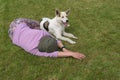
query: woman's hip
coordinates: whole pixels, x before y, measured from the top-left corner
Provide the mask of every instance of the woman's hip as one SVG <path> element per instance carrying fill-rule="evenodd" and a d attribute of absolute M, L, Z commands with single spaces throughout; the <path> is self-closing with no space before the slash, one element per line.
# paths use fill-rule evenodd
<path fill-rule="evenodd" d="M 37 21 L 25 18 L 19 18 L 14 20 L 13 20 L 10 25 L 9 28 L 8 33 L 10 38 L 12 39 L 15 28 L 16 30 L 17 24 L 23 23 L 26 23 L 30 28 L 35 29 L 39 29 L 39 22 Z"/>

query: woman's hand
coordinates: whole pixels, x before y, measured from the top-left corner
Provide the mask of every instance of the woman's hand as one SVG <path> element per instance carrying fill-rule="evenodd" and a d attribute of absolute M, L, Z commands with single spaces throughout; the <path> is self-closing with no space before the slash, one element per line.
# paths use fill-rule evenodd
<path fill-rule="evenodd" d="M 85 55 L 77 52 L 73 52 L 72 54 L 71 52 L 71 56 L 74 58 L 78 59 L 82 59 L 86 57 Z"/>

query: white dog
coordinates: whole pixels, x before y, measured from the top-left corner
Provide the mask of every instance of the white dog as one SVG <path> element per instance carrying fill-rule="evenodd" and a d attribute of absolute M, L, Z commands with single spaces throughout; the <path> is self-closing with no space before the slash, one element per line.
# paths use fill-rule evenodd
<path fill-rule="evenodd" d="M 69 22 L 67 17 L 70 11 L 70 9 L 68 9 L 68 10 L 64 12 L 59 12 L 57 9 L 55 12 L 56 16 L 52 19 L 48 18 L 42 18 L 41 22 L 40 23 L 40 28 L 47 31 L 52 34 L 58 39 L 60 39 L 66 41 L 67 41 L 72 44 L 75 44 L 77 42 L 70 40 L 72 39 L 66 38 L 69 37 L 77 39 L 78 38 L 73 35 L 73 34 L 65 32 L 65 27 L 68 27 L 69 26 L 68 22 Z"/>

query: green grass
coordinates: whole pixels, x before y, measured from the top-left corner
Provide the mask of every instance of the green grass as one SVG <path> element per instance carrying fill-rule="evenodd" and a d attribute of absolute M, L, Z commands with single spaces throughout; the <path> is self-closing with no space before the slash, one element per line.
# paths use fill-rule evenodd
<path fill-rule="evenodd" d="M 119 80 L 120 78 L 120 4 L 120 0 L 0 0 L 0 80 Z M 39 20 L 43 17 L 48 17 L 53 18 L 55 13 L 54 10 L 57 8 L 61 10 L 65 10 L 68 8 L 72 9 L 71 10 L 71 14 L 70 12 L 69 18 L 71 25 L 67 30 L 67 32 L 70 32 L 76 35 L 79 39 L 74 41 L 78 43 L 74 45 L 68 44 L 70 43 L 64 42 L 64 43 L 68 48 L 74 51 L 78 51 L 84 53 L 87 57 L 83 60 L 79 60 L 71 58 L 47 58 L 35 56 L 29 54 L 22 49 L 14 45 L 9 38 L 7 33 L 8 29 L 10 23 L 13 19 L 22 17 L 24 18 L 28 18 L 32 19 Z"/>

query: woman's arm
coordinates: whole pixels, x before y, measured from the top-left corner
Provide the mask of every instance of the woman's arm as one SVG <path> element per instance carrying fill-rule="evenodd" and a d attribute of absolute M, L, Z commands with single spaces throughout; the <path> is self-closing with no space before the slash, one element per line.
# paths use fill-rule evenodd
<path fill-rule="evenodd" d="M 85 55 L 81 53 L 77 52 L 74 52 L 69 50 L 65 48 L 61 41 L 58 41 L 58 45 L 61 49 L 62 47 L 62 52 L 58 52 L 58 57 L 72 57 L 77 59 L 81 59 L 85 58 Z"/>
<path fill-rule="evenodd" d="M 65 48 L 64 47 L 62 51 L 55 51 L 51 53 L 44 52 L 40 52 L 37 48 L 35 49 L 33 49 L 29 51 L 31 54 L 39 56 L 48 57 L 72 57 L 77 59 L 81 59 L 85 58 L 85 55 L 78 52 L 73 52 L 69 50 L 68 50 Z M 59 47 L 62 47 L 63 46 L 62 42 L 60 42 Z"/>
<path fill-rule="evenodd" d="M 77 59 L 81 59 L 85 58 L 85 55 L 78 52 L 66 51 L 68 52 L 58 52 L 58 57 L 72 57 Z"/>
<path fill-rule="evenodd" d="M 85 55 L 77 52 L 73 52 L 68 50 L 69 51 L 63 51 L 65 52 L 60 51 L 62 52 L 57 51 L 50 53 L 45 52 L 41 52 L 37 49 L 34 49 L 30 51 L 30 53 L 37 56 L 50 57 L 72 57 L 77 59 L 81 59 L 85 58 Z"/>
<path fill-rule="evenodd" d="M 33 49 L 27 52 L 29 52 L 30 53 L 37 56 L 50 57 L 58 57 L 58 51 L 56 51 L 49 53 L 45 52 L 41 52 L 37 49 Z"/>

